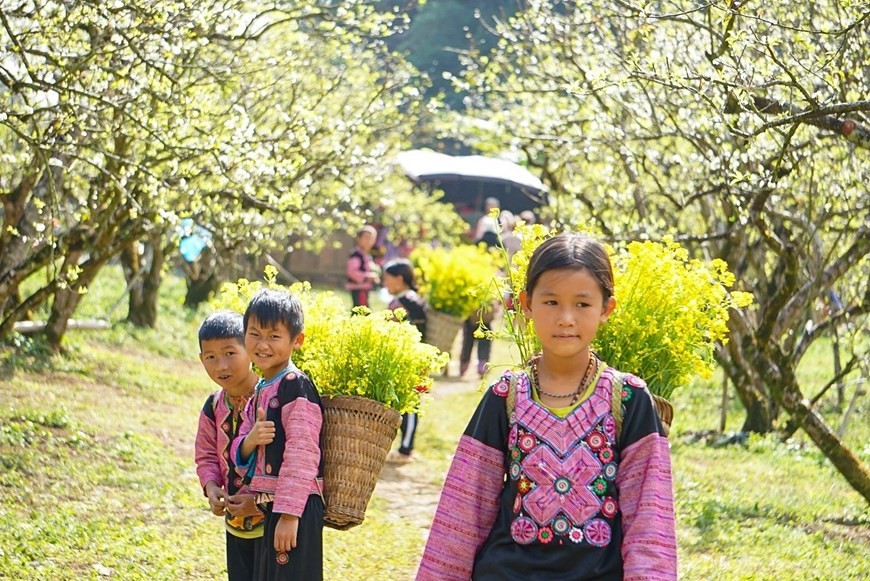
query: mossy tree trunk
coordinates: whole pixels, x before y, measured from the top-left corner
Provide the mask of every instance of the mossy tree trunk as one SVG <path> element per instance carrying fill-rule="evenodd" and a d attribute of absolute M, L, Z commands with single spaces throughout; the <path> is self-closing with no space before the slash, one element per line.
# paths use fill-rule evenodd
<path fill-rule="evenodd" d="M 128 288 L 128 310 L 127 321 L 136 326 L 155 328 L 158 320 L 158 305 L 159 291 L 163 278 L 163 273 L 166 262 L 167 249 L 161 244 L 162 234 L 156 231 L 143 241 L 129 245 L 121 254 L 121 261 Z"/>

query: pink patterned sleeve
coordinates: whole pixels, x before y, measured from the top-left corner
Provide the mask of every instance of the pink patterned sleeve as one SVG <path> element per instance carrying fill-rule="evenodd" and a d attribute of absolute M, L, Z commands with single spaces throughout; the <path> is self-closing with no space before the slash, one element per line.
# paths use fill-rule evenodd
<path fill-rule="evenodd" d="M 622 551 L 625 580 L 677 580 L 677 559 L 673 491 L 670 456 L 667 438 L 652 432 L 623 449 L 617 480 L 621 508 L 623 535 Z"/>
<path fill-rule="evenodd" d="M 432 580 L 445 581 L 470 579 L 476 554 L 487 538 L 496 519 L 500 494 L 504 484 L 504 452 L 493 448 L 467 435 L 462 435 L 447 475 L 416 579 L 420 581 Z"/>
<path fill-rule="evenodd" d="M 207 416 L 205 412 L 201 410 L 195 443 L 195 459 L 197 475 L 204 493 L 206 484 L 212 480 L 222 487 L 225 483 L 221 473 L 221 469 L 217 453 L 217 427 L 215 421 Z M 211 397 L 205 404 L 211 406 Z"/>
<path fill-rule="evenodd" d="M 286 437 L 282 464 L 275 491 L 274 511 L 278 513 L 301 516 L 312 488 L 312 484 L 317 478 L 321 454 L 320 445 L 320 435 L 323 419 L 321 407 L 315 402 L 301 396 L 282 407 L 281 418 Z"/>

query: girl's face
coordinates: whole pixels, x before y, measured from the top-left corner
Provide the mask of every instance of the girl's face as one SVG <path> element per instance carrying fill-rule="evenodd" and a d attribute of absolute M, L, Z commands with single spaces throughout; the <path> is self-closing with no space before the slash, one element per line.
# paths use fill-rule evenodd
<path fill-rule="evenodd" d="M 363 232 L 357 236 L 357 244 L 362 250 L 367 252 L 373 248 L 375 240 L 375 236 L 370 232 L 366 231 L 367 232 Z"/>
<path fill-rule="evenodd" d="M 409 288 L 405 283 L 403 278 L 398 275 L 394 275 L 384 272 L 383 277 L 383 285 L 391 295 L 396 295 Z"/>
<path fill-rule="evenodd" d="M 546 355 L 563 358 L 571 358 L 585 353 L 596 335 L 599 325 L 606 322 L 617 303 L 612 297 L 605 303 L 599 282 L 587 269 L 557 269 L 544 272 L 539 278 L 531 296 L 523 292 L 520 298 L 526 317 L 533 320 L 536 333 Z"/>

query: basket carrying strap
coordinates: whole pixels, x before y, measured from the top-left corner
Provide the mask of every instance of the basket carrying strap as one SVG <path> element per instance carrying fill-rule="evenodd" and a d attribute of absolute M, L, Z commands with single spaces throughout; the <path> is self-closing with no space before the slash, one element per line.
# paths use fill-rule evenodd
<path fill-rule="evenodd" d="M 614 370 L 614 381 L 612 382 L 611 401 L 611 412 L 615 422 L 616 430 L 617 444 L 620 438 L 623 422 L 622 389 L 626 375 L 625 373 Z M 649 393 L 650 397 L 653 403 L 653 407 L 658 418 L 664 430 L 664 438 L 668 435 L 669 424 L 665 423 L 662 418 L 662 413 L 655 399 L 664 399 Z"/>
<path fill-rule="evenodd" d="M 516 374 L 512 373 L 510 378 L 508 392 L 506 398 L 506 408 L 508 423 L 508 433 L 516 422 L 515 414 L 517 390 L 516 382 L 517 382 Z M 509 471 L 510 459 L 510 448 L 508 444 L 510 437 L 506 443 L 507 452 L 506 456 L 505 475 L 506 477 L 504 486 L 507 487 L 510 481 Z"/>
<path fill-rule="evenodd" d="M 617 445 L 620 439 L 623 421 L 622 389 L 625 378 L 625 373 L 614 370 L 614 378 L 611 382 L 611 410 L 612 416 L 615 422 L 615 426 Z"/>
<path fill-rule="evenodd" d="M 212 421 L 215 421 L 216 417 L 216 410 L 218 403 L 218 397 L 221 393 L 221 389 L 219 389 L 209 396 L 211 405 L 205 406 L 204 411 L 207 418 Z"/>
<path fill-rule="evenodd" d="M 512 373 L 510 378 L 509 387 L 506 399 L 506 409 L 509 427 L 516 423 L 512 419 L 516 406 L 516 400 L 517 392 L 516 383 L 517 379 L 515 373 Z"/>

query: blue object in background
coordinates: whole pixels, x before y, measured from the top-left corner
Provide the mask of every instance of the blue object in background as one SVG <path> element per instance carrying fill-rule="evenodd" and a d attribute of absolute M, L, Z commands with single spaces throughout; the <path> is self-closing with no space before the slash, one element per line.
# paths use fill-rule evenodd
<path fill-rule="evenodd" d="M 179 250 L 183 258 L 190 263 L 194 262 L 201 254 L 204 249 L 210 244 L 212 237 L 210 232 L 204 228 L 195 224 L 191 218 L 186 218 L 181 221 L 180 228 L 180 235 Z"/>

